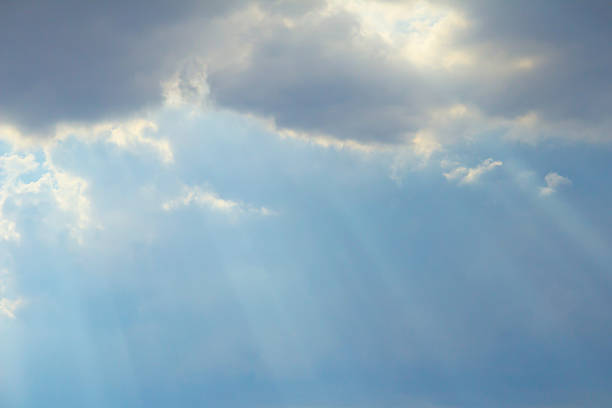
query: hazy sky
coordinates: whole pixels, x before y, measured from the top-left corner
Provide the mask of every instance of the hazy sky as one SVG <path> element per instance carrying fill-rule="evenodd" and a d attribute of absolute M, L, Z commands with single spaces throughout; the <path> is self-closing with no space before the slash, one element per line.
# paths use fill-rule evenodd
<path fill-rule="evenodd" d="M 0 8 L 0 407 L 452 408 L 556 408 L 612 406 L 612 118 L 612 5 L 609 1 L 215 0 L 80 1 L 2 0 Z"/>

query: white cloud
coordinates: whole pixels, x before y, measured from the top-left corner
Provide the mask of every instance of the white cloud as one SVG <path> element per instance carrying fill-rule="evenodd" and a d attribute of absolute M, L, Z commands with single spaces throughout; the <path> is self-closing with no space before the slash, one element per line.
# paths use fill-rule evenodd
<path fill-rule="evenodd" d="M 278 128 L 275 124 L 268 121 L 264 121 L 268 126 L 269 130 L 277 134 L 282 138 L 289 138 L 311 143 L 318 146 L 326 148 L 333 148 L 337 150 L 342 150 L 346 149 L 359 152 L 367 153 L 378 152 L 386 150 L 384 146 L 372 143 L 361 143 L 357 141 L 349 139 L 338 139 L 328 135 L 319 133 L 302 132 L 287 128 Z"/>
<path fill-rule="evenodd" d="M 544 177 L 545 183 L 546 181 L 546 186 L 540 187 L 539 191 L 541 196 L 547 196 L 552 194 L 558 190 L 562 186 L 567 185 L 571 185 L 572 183 L 570 179 L 566 177 L 562 176 L 555 172 L 550 172 Z"/>
<path fill-rule="evenodd" d="M 0 140 L 5 141 L 15 149 L 26 151 L 43 148 L 48 149 L 60 142 L 72 137 L 77 137 L 80 141 L 91 143 L 99 141 L 103 141 L 136 154 L 141 154 L 145 152 L 153 152 L 164 164 L 171 164 L 174 160 L 173 152 L 170 143 L 167 139 L 151 137 L 150 133 L 158 131 L 156 122 L 142 118 L 136 118 L 123 121 L 107 121 L 90 124 L 68 123 L 58 123 L 53 130 L 44 134 L 24 134 L 17 128 L 8 124 L 0 123 Z"/>
<path fill-rule="evenodd" d="M 153 121 L 141 118 L 137 118 L 121 122 L 102 122 L 89 126 L 83 126 L 68 124 L 58 125 L 55 135 L 55 139 L 59 141 L 63 140 L 72 135 L 79 137 L 79 139 L 92 142 L 100 140 L 103 140 L 120 148 L 138 154 L 144 152 L 142 150 L 154 152 L 163 163 L 168 164 L 173 162 L 174 158 L 171 146 L 168 140 L 155 138 L 148 135 L 149 132 L 156 132 L 158 129 L 157 124 Z"/>
<path fill-rule="evenodd" d="M 18 308 L 22 305 L 23 301 L 20 299 L 16 299 L 12 300 L 5 298 L 0 298 L 0 314 L 12 319 L 15 319 L 15 313 Z"/>
<path fill-rule="evenodd" d="M 59 224 L 60 228 L 68 228 L 71 234 L 77 241 L 82 242 L 82 232 L 92 224 L 91 215 L 91 205 L 86 193 L 88 185 L 85 180 L 60 169 L 53 164 L 48 153 L 45 153 L 46 159 L 41 163 L 31 154 L 18 154 L 12 153 L 0 157 L 0 239 L 7 241 L 20 241 L 21 235 L 18 230 L 16 220 L 19 215 L 19 211 L 28 206 L 40 206 L 48 215 L 52 223 Z M 9 214 L 5 214 L 7 202 L 11 203 Z M 54 212 L 59 209 L 60 215 Z"/>
<path fill-rule="evenodd" d="M 265 216 L 274 215 L 275 212 L 265 207 L 257 207 L 239 202 L 222 198 L 215 192 L 196 186 L 194 187 L 184 187 L 183 192 L 179 197 L 168 201 L 163 204 L 162 208 L 167 211 L 171 211 L 180 208 L 194 205 L 216 211 L 235 215 L 248 213 L 261 215 Z"/>
<path fill-rule="evenodd" d="M 444 174 L 444 176 L 447 180 L 452 181 L 457 180 L 459 184 L 470 184 L 475 182 L 484 174 L 491 171 L 497 167 L 502 166 L 503 162 L 501 161 L 495 161 L 490 158 L 488 158 L 474 168 L 468 168 L 463 166 L 459 166 Z"/>
<path fill-rule="evenodd" d="M 50 183 L 49 188 L 59 208 L 63 211 L 74 215 L 74 219 L 70 226 L 72 235 L 81 242 L 81 232 L 89 227 L 92 223 L 91 216 L 91 205 L 86 193 L 89 184 L 83 179 L 58 169 L 48 160 L 46 164 L 50 171 L 49 174 Z"/>

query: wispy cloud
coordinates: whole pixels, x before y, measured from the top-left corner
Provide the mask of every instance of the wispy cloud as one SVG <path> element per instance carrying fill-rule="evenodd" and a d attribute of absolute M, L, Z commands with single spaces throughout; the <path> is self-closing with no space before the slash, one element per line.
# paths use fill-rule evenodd
<path fill-rule="evenodd" d="M 475 182 L 484 174 L 491 171 L 496 168 L 503 165 L 503 161 L 496 161 L 491 158 L 488 158 L 478 165 L 476 167 L 470 168 L 463 166 L 459 166 L 444 174 L 445 178 L 450 181 L 456 181 L 460 184 L 470 184 Z"/>
<path fill-rule="evenodd" d="M 251 213 L 265 216 L 274 215 L 275 212 L 265 207 L 258 207 L 248 204 L 223 198 L 219 196 L 216 192 L 196 186 L 185 186 L 181 195 L 164 203 L 161 207 L 167 211 L 172 211 L 180 208 L 194 205 L 199 207 L 206 208 L 211 210 L 229 214 L 244 214 Z"/>
<path fill-rule="evenodd" d="M 20 299 L 16 299 L 12 300 L 5 298 L 0 298 L 0 314 L 11 319 L 15 319 L 15 313 L 18 308 L 22 305 L 23 301 Z"/>
<path fill-rule="evenodd" d="M 546 196 L 550 195 L 554 193 L 561 187 L 565 185 L 571 185 L 572 183 L 570 179 L 566 177 L 562 176 L 555 172 L 549 172 L 544 178 L 546 186 L 540 187 L 539 191 L 541 196 Z"/>

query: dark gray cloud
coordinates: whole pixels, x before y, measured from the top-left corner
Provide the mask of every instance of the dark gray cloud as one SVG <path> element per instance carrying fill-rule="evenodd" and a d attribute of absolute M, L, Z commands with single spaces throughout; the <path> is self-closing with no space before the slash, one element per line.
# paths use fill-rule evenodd
<path fill-rule="evenodd" d="M 161 98 L 160 83 L 173 69 L 172 61 L 186 54 L 184 39 L 175 37 L 170 29 L 195 14 L 206 19 L 225 13 L 236 5 L 235 1 L 211 1 L 201 2 L 188 0 L 177 2 L 168 0 L 84 2 L 76 0 L 46 1 L 27 0 L 23 1 L 4 1 L 0 3 L 0 61 L 0 118 L 27 128 L 38 128 L 63 120 L 94 120 L 111 116 L 124 115 L 142 107 L 159 102 Z"/>
<path fill-rule="evenodd" d="M 435 2 L 452 7 L 469 21 L 468 27 L 453 32 L 447 52 L 455 49 L 472 55 L 476 60 L 466 68 L 415 70 L 409 61 L 398 59 L 399 49 L 377 37 L 364 35 L 358 17 L 347 12 L 307 19 L 295 26 L 272 24 L 254 31 L 251 36 L 252 51 L 249 63 L 230 70 L 211 72 L 210 79 L 212 95 L 219 104 L 234 109 L 274 118 L 279 126 L 361 141 L 394 142 L 402 135 L 429 126 L 427 112 L 457 103 L 475 107 L 490 117 L 511 120 L 534 111 L 540 122 L 570 121 L 578 125 L 574 128 L 606 128 L 612 101 L 612 54 L 609 43 L 612 33 L 612 5 L 608 2 L 571 3 L 567 2 Z M 522 62 L 527 65 L 524 70 L 513 65 Z"/>
<path fill-rule="evenodd" d="M 393 59 L 388 46 L 379 39 L 362 38 L 359 34 L 359 23 L 350 14 L 339 14 L 321 19 L 310 19 L 298 27 L 290 28 L 278 23 L 264 28 L 256 27 L 252 45 L 253 49 L 249 63 L 227 70 L 210 71 L 209 79 L 212 95 L 217 103 L 237 110 L 274 118 L 279 126 L 303 131 L 328 134 L 337 138 L 389 142 L 395 141 L 403 132 L 414 130 L 423 109 L 437 99 L 430 93 L 431 87 L 421 82 L 411 67 Z"/>
<path fill-rule="evenodd" d="M 51 4 L 39 1 L 3 2 L 0 6 L 0 36 L 8 41 L 0 49 L 0 120 L 33 130 L 62 121 L 90 121 L 127 115 L 162 102 L 161 83 L 170 77 L 188 57 L 198 57 L 206 63 L 211 99 L 220 107 L 274 119 L 280 127 L 367 142 L 396 143 L 406 135 L 432 126 L 430 112 L 457 104 L 474 107 L 490 118 L 513 120 L 532 111 L 542 123 L 572 122 L 575 133 L 590 127 L 604 133 L 609 126 L 608 112 L 612 106 L 611 56 L 609 40 L 612 36 L 612 4 L 603 1 L 573 2 L 434 1 L 436 5 L 449 6 L 464 16 L 470 25 L 451 32 L 441 52 L 451 53 L 456 51 L 472 58 L 471 64 L 457 68 L 417 66 L 408 58 L 402 57 L 398 44 L 384 40 L 384 34 L 365 33 L 362 17 L 348 6 L 324 13 L 325 2 L 273 1 L 152 1 L 89 3 L 67 0 Z M 527 69 L 512 68 L 520 60 L 526 61 Z M 407 1 L 390 1 L 377 4 L 411 4 Z"/>
<path fill-rule="evenodd" d="M 501 51 L 516 55 L 524 54 L 543 57 L 546 61 L 540 68 L 527 75 L 496 84 L 489 84 L 474 93 L 474 99 L 484 109 L 493 113 L 513 115 L 529 110 L 537 110 L 552 120 L 569 119 L 598 122 L 606 119 L 612 105 L 612 48 L 609 41 L 612 36 L 612 2 L 598 0 L 583 2 L 559 1 L 490 1 L 474 0 L 460 2 L 452 1 L 448 3 L 461 9 L 475 24 L 458 43 L 482 47 L 492 57 Z"/>

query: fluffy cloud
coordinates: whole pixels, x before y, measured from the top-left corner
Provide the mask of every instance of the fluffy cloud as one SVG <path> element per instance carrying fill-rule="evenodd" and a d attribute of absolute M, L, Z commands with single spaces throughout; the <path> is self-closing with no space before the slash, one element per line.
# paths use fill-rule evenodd
<path fill-rule="evenodd" d="M 562 176 L 555 172 L 549 172 L 544 178 L 546 186 L 540 187 L 539 192 L 540 190 L 540 195 L 545 196 L 551 195 L 555 192 L 561 187 L 565 185 L 570 185 L 571 181 L 569 178 Z"/>
<path fill-rule="evenodd" d="M 67 228 L 71 235 L 79 242 L 82 238 L 82 232 L 92 225 L 90 202 L 86 194 L 88 185 L 85 180 L 60 169 L 53 164 L 48 155 L 45 160 L 41 162 L 32 154 L 7 154 L 0 157 L 0 238 L 7 241 L 19 241 L 21 237 L 16 219 L 23 217 L 29 207 L 40 207 L 42 213 L 49 215 L 45 219 L 52 227 L 62 229 Z"/>
<path fill-rule="evenodd" d="M 153 132 L 157 130 L 157 126 L 154 122 L 142 119 L 136 119 L 125 123 L 113 124 L 114 123 L 98 125 L 95 129 L 93 134 L 95 138 L 105 138 L 106 141 L 119 147 L 134 152 L 140 152 L 143 148 L 156 154 L 163 163 L 168 164 L 172 163 L 174 159 L 172 149 L 168 140 L 164 139 L 157 139 L 146 136 L 148 132 Z"/>
<path fill-rule="evenodd" d="M 174 157 L 170 143 L 167 139 L 151 137 L 157 130 L 157 124 L 153 121 L 142 118 L 134 118 L 122 121 L 106 121 L 84 124 L 59 123 L 51 130 L 46 133 L 46 138 L 41 140 L 19 131 L 15 126 L 0 126 L 0 138 L 19 150 L 30 151 L 38 150 L 42 148 L 49 150 L 74 136 L 83 142 L 94 143 L 101 141 L 114 145 L 121 149 L 136 153 L 154 154 L 165 164 L 173 163 Z"/>

